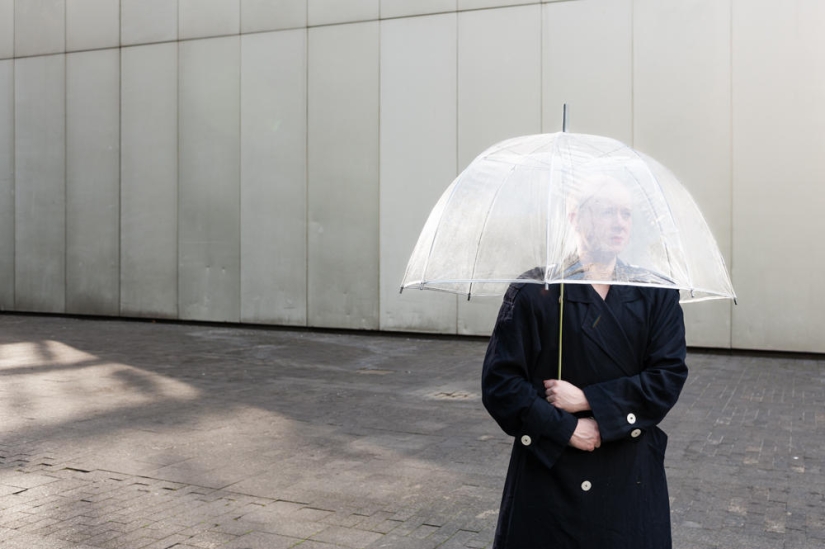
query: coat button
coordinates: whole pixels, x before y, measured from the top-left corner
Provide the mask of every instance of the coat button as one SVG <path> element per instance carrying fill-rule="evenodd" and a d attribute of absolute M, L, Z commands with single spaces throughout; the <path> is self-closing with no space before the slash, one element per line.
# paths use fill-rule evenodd
<path fill-rule="evenodd" d="M 589 491 L 592 487 L 592 485 L 590 481 L 585 480 L 581 485 L 581 489 L 584 491 Z"/>
<path fill-rule="evenodd" d="M 627 422 L 632 425 L 633 423 L 634 425 L 636 421 L 636 417 L 635 414 L 631 413 L 627 415 Z"/>
<path fill-rule="evenodd" d="M 523 435 L 521 438 L 521 443 L 525 446 L 529 446 L 532 442 L 532 438 L 528 435 Z"/>
<path fill-rule="evenodd" d="M 636 438 L 640 436 L 641 434 L 641 430 L 639 429 L 634 429 L 631 433 L 631 437 Z"/>

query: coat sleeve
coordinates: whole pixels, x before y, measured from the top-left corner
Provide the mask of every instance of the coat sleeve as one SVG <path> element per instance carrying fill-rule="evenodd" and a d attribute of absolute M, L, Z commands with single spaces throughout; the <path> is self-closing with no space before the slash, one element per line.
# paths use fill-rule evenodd
<path fill-rule="evenodd" d="M 659 290 L 654 293 L 650 314 L 649 334 L 647 347 L 644 351 L 642 370 L 638 375 L 619 378 L 591 385 L 583 389 L 599 427 L 602 441 L 608 442 L 637 436 L 661 422 L 677 400 L 687 377 L 685 333 L 682 310 L 679 304 L 679 292 L 674 290 Z"/>
<path fill-rule="evenodd" d="M 512 286 L 505 297 L 485 357 L 482 376 L 482 400 L 489 413 L 506 433 L 517 438 L 517 443 L 533 454 L 547 467 L 552 467 L 568 443 L 577 425 L 576 417 L 549 404 L 543 396 L 543 387 L 537 387 L 531 379 L 531 371 L 541 345 L 540 330 L 540 319 L 536 313 L 537 304 L 530 299 L 529 292 L 520 290 L 519 286 Z"/>

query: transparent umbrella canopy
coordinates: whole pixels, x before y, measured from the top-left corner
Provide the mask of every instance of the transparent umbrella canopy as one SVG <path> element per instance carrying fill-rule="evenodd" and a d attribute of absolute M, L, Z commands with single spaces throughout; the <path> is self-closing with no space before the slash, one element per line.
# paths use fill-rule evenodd
<path fill-rule="evenodd" d="M 484 151 L 450 184 L 429 215 L 410 258 L 401 287 L 437 290 L 472 296 L 502 295 L 512 282 L 545 284 L 568 283 L 613 284 L 678 288 L 683 302 L 735 297 L 725 263 L 709 227 L 692 197 L 669 170 L 649 157 L 613 139 L 600 136 L 562 132 L 518 137 L 501 142 Z M 615 258 L 612 272 L 597 268 L 603 258 Z"/>

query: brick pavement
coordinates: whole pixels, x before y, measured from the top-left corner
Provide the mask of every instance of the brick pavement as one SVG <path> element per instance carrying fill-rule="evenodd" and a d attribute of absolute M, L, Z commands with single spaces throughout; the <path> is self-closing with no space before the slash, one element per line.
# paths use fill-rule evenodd
<path fill-rule="evenodd" d="M 480 405 L 478 378 L 485 340 L 67 318 L 0 314 L 0 548 L 145 548 L 457 549 L 490 547 L 511 440 L 501 433 Z M 691 375 L 680 402 L 662 426 L 670 435 L 667 461 L 676 549 L 816 548 L 825 546 L 825 483 L 821 475 L 825 453 L 825 357 L 693 352 L 689 356 Z"/>

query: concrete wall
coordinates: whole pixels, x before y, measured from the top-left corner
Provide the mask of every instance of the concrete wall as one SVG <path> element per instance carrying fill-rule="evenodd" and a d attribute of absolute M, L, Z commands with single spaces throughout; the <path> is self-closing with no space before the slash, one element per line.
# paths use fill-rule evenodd
<path fill-rule="evenodd" d="M 573 0 L 552 2 L 489 0 L 0 0 L 0 310 L 8 310 L 468 334 L 489 334 L 498 302 L 408 291 L 399 296 L 397 289 L 417 233 L 442 190 L 482 149 L 508 136 L 560 130 L 562 103 L 570 104 L 570 131 L 615 136 L 671 167 L 697 199 L 731 267 L 740 305 L 716 302 L 686 306 L 690 344 L 703 346 L 824 352 L 825 298 L 818 285 L 825 258 L 819 235 L 825 233 L 825 108 L 825 5 L 818 0 Z"/>

